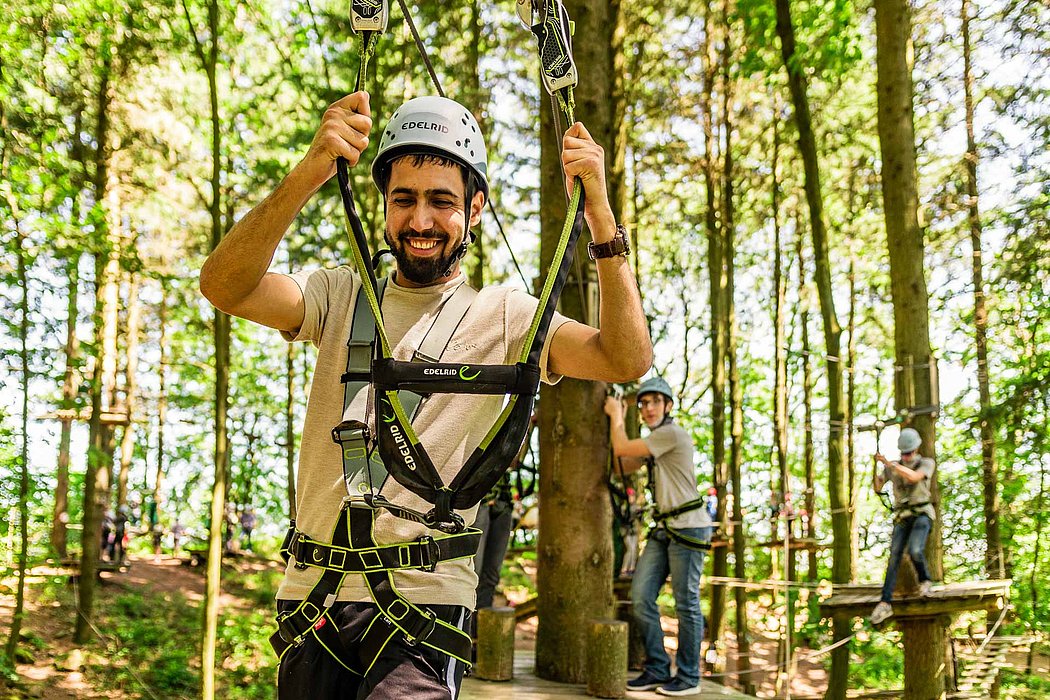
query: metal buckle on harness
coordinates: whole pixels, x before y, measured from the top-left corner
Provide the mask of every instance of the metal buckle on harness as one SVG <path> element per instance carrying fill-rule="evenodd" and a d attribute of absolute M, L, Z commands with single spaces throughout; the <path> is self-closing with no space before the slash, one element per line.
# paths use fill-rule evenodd
<path fill-rule="evenodd" d="M 370 430 L 367 424 L 361 421 L 355 420 L 344 420 L 332 429 L 332 438 L 334 443 L 341 445 L 347 442 L 360 439 L 367 445 L 371 440 Z M 356 436 L 352 433 L 358 433 Z"/>
<path fill-rule="evenodd" d="M 420 570 L 427 572 L 434 572 L 439 561 L 440 553 L 437 543 L 430 535 L 421 535 L 417 541 L 420 545 L 421 559 L 421 565 Z"/>
<path fill-rule="evenodd" d="M 302 561 L 300 554 L 302 545 L 305 543 L 306 537 L 304 533 L 298 533 L 296 537 L 294 537 L 288 547 L 288 552 L 295 560 L 294 568 L 301 571 L 308 568 L 308 564 Z"/>
<path fill-rule="evenodd" d="M 447 534 L 457 534 L 463 531 L 466 527 L 464 519 L 458 514 L 454 512 L 451 513 L 451 520 L 438 522 L 437 519 L 437 509 L 433 507 L 424 517 L 424 524 L 433 529 L 436 529 Z"/>
<path fill-rule="evenodd" d="M 434 630 L 436 628 L 437 618 L 436 614 L 431 610 L 427 609 L 426 614 L 427 623 L 423 631 L 416 635 L 412 635 L 407 632 L 403 632 L 405 643 L 410 646 L 415 647 L 422 641 L 426 640 Z"/>
<path fill-rule="evenodd" d="M 289 621 L 296 613 L 288 613 L 277 617 L 277 622 L 279 637 L 292 646 L 300 646 L 306 639 L 312 627 L 300 634 L 296 630 Z"/>

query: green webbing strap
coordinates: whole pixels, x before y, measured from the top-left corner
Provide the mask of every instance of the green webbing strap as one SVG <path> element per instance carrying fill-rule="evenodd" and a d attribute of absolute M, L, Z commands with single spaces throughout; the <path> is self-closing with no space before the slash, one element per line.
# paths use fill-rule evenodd
<path fill-rule="evenodd" d="M 710 542 L 688 536 L 676 529 L 666 525 L 660 526 L 665 530 L 671 539 L 681 545 L 690 549 L 701 551 L 708 551 L 712 547 Z"/>
<path fill-rule="evenodd" d="M 668 519 L 676 517 L 685 513 L 693 511 L 705 506 L 704 500 L 700 498 L 687 502 L 666 511 L 658 511 L 652 516 L 655 522 L 660 523 Z"/>
<path fill-rule="evenodd" d="M 363 283 L 355 303 L 348 346 L 347 370 L 344 376 L 344 408 L 342 421 L 333 431 L 333 440 L 341 445 L 345 481 L 350 497 L 378 494 L 387 476 L 387 468 L 370 444 L 368 426 L 350 416 L 350 407 L 353 400 L 360 392 L 366 389 L 372 378 L 371 368 L 376 334 L 376 321 L 367 303 L 363 303 L 364 289 Z M 478 292 L 463 282 L 444 303 L 414 354 L 412 359 L 430 363 L 438 362 L 460 323 L 465 316 Z M 408 415 L 414 415 L 423 399 L 419 393 L 401 390 L 398 394 Z M 381 299 L 387 283 L 385 276 L 377 284 Z"/>
<path fill-rule="evenodd" d="M 290 550 L 298 568 L 322 568 L 321 577 L 308 596 L 294 610 L 277 615 L 278 631 L 271 636 L 270 643 L 279 658 L 290 649 L 313 637 L 344 667 L 357 674 L 367 673 L 388 642 L 397 634 L 403 634 L 408 644 L 423 643 L 469 664 L 471 643 L 469 635 L 438 619 L 429 611 L 412 604 L 396 590 L 391 574 L 393 570 L 413 568 L 430 571 L 440 562 L 470 557 L 475 555 L 482 532 L 472 528 L 455 536 L 436 538 L 424 536 L 415 542 L 385 546 L 377 545 L 374 538 L 374 509 L 363 501 L 347 499 L 334 528 L 331 545 L 310 540 L 300 533 L 291 543 Z M 329 610 L 336 601 L 339 591 L 348 572 L 364 575 L 370 594 L 382 613 L 373 620 L 363 637 L 355 645 L 357 654 L 353 656 L 343 647 Z M 396 566 L 385 567 L 387 561 L 393 562 Z"/>

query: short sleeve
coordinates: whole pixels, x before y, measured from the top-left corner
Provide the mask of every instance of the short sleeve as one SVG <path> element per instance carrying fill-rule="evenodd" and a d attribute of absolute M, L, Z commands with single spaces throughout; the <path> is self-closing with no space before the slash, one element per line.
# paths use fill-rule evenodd
<path fill-rule="evenodd" d="M 678 440 L 676 432 L 668 427 L 660 427 L 653 431 L 643 439 L 647 446 L 651 455 L 655 458 L 659 458 L 672 450 L 677 446 Z"/>
<path fill-rule="evenodd" d="M 305 308 L 303 322 L 297 333 L 281 331 L 282 337 L 289 342 L 312 342 L 316 345 L 320 343 L 330 304 L 332 290 L 336 285 L 347 282 L 344 278 L 353 275 L 347 266 L 334 269 L 319 269 L 298 271 L 287 276 L 298 285 L 303 295 Z"/>
<path fill-rule="evenodd" d="M 508 344 L 512 352 L 520 353 L 522 344 L 529 328 L 539 302 L 536 298 L 515 288 L 506 295 Z M 549 352 L 552 340 L 559 329 L 572 320 L 555 310 L 546 335 L 539 360 L 541 381 L 547 384 L 557 384 L 562 377 L 548 372 Z"/>
<path fill-rule="evenodd" d="M 935 461 L 931 458 L 922 458 L 916 470 L 924 475 L 924 477 L 928 480 L 933 476 L 935 469 Z"/>

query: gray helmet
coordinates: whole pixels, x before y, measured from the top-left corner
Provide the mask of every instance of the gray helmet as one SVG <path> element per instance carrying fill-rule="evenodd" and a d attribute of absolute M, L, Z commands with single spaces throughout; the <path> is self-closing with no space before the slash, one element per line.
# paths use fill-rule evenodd
<path fill-rule="evenodd" d="M 664 395 L 669 401 L 674 401 L 674 395 L 671 388 L 667 382 L 659 376 L 654 376 L 644 381 L 638 389 L 637 396 L 640 397 L 644 394 L 649 393 L 658 393 Z"/>
<path fill-rule="evenodd" d="M 911 452 L 917 450 L 922 443 L 921 437 L 915 429 L 911 428 L 904 428 L 900 433 L 897 444 L 898 448 L 901 452 Z"/>
<path fill-rule="evenodd" d="M 395 111 L 383 132 L 379 148 L 372 165 L 372 179 L 381 192 L 385 189 L 391 162 L 404 155 L 431 154 L 449 158 L 467 168 L 475 177 L 479 189 L 488 199 L 487 154 L 484 139 L 479 126 L 471 112 L 454 100 L 437 96 L 425 96 L 409 100 Z"/>

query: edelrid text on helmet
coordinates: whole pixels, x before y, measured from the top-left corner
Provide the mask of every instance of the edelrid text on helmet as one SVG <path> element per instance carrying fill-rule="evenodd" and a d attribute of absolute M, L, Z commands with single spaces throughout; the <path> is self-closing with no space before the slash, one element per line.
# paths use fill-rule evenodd
<path fill-rule="evenodd" d="M 657 393 L 661 394 L 671 401 L 674 401 L 674 395 L 672 390 L 668 383 L 661 377 L 655 376 L 646 380 L 640 385 L 637 395 L 639 398 L 646 393 Z"/>
<path fill-rule="evenodd" d="M 921 436 L 914 428 L 904 428 L 900 433 L 897 444 L 898 448 L 901 452 L 912 452 L 918 449 L 922 442 Z"/>
<path fill-rule="evenodd" d="M 395 111 L 383 132 L 379 148 L 372 165 L 372 178 L 377 187 L 383 193 L 389 177 L 391 162 L 405 155 L 433 155 L 447 158 L 463 166 L 473 175 L 477 188 L 488 197 L 489 189 L 487 175 L 487 151 L 479 125 L 470 111 L 452 99 L 435 96 L 424 96 L 407 101 Z"/>

